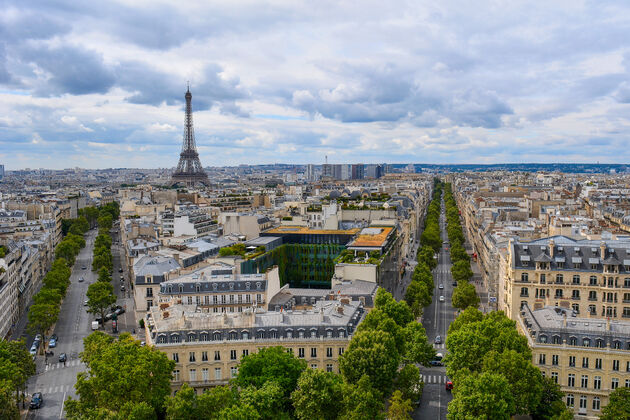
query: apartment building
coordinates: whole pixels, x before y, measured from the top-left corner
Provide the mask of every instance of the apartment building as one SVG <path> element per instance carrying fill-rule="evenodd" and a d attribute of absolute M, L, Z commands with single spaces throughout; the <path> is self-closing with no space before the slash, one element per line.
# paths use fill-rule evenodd
<path fill-rule="evenodd" d="M 526 304 L 535 310 L 547 306 L 556 306 L 573 310 L 578 315 L 593 318 L 617 320 L 630 317 L 630 240 L 576 240 L 563 236 L 555 236 L 528 242 L 512 241 L 509 249 L 507 277 L 503 283 L 503 297 L 500 308 L 505 309 L 512 319 L 518 318 L 520 308 Z"/>
<path fill-rule="evenodd" d="M 608 404 L 609 394 L 619 386 L 630 387 L 630 322 L 577 317 L 574 311 L 560 307 L 548 306 L 534 310 L 530 309 L 529 305 L 524 305 L 520 310 L 517 324 L 520 330 L 528 339 L 534 365 L 538 366 L 543 374 L 558 383 L 565 394 L 565 402 L 580 418 L 595 419 L 601 414 L 601 409 Z"/>
<path fill-rule="evenodd" d="M 151 308 L 145 319 L 147 343 L 166 353 L 177 364 L 173 372 L 172 387 L 176 390 L 185 382 L 200 392 L 211 387 L 226 384 L 237 375 L 241 358 L 267 347 L 281 346 L 307 362 L 310 368 L 339 372 L 338 360 L 345 350 L 354 331 L 363 319 L 365 311 L 361 302 L 341 299 L 329 301 L 319 301 L 310 310 L 271 312 L 249 308 L 242 312 L 220 313 L 198 311 L 196 305 L 164 304 Z"/>

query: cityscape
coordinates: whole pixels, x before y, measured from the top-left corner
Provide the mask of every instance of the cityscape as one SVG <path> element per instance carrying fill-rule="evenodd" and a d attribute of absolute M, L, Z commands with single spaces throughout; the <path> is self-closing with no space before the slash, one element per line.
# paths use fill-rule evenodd
<path fill-rule="evenodd" d="M 133 2 L 87 5 L 64 2 L 9 2 L 0 21 L 0 244 L 0 419 L 170 419 L 259 419 L 630 420 L 630 149 L 628 145 L 628 8 L 614 3 L 547 5 L 534 12 L 527 3 L 466 5 L 294 4 Z"/>

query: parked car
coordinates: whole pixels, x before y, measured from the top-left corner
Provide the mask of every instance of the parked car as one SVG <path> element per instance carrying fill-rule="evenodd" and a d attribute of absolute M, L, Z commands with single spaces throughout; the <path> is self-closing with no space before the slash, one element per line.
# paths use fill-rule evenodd
<path fill-rule="evenodd" d="M 445 301 L 445 297 L 444 296 L 440 296 L 439 299 L 440 302 L 444 302 Z"/>
<path fill-rule="evenodd" d="M 42 335 L 41 334 L 37 334 L 35 337 L 34 341 L 37 341 L 41 343 L 42 339 Z"/>
<path fill-rule="evenodd" d="M 453 384 L 451 380 L 447 380 L 445 384 L 445 388 L 447 391 L 451 391 L 453 388 Z"/>
<path fill-rule="evenodd" d="M 82 266 L 82 270 L 86 270 L 87 267 L 84 265 Z"/>
<path fill-rule="evenodd" d="M 29 353 L 33 356 L 35 356 L 37 353 L 38 347 L 34 344 L 33 344 L 30 349 Z"/>
<path fill-rule="evenodd" d="M 55 348 L 56 346 L 56 340 L 55 338 L 51 338 L 49 341 L 48 347 L 51 348 Z"/>
<path fill-rule="evenodd" d="M 80 277 L 78 281 L 80 282 L 84 282 L 84 277 Z"/>
<path fill-rule="evenodd" d="M 443 362 L 439 360 L 432 360 L 429 362 L 431 366 L 443 366 Z"/>
<path fill-rule="evenodd" d="M 29 405 L 29 407 L 35 409 L 39 409 L 41 406 L 43 402 L 43 398 L 42 393 L 38 392 L 37 392 L 32 395 L 31 401 Z"/>
<path fill-rule="evenodd" d="M 59 356 L 59 362 L 63 362 L 62 363 L 67 361 L 67 357 L 66 353 L 61 353 Z"/>
<path fill-rule="evenodd" d="M 124 272 L 123 271 L 122 267 L 120 268 L 119 268 L 118 272 L 119 270 L 119 274 L 120 273 Z"/>
<path fill-rule="evenodd" d="M 125 285 L 123 284 L 121 284 L 121 291 L 123 291 L 124 293 L 125 289 Z"/>
<path fill-rule="evenodd" d="M 458 285 L 457 281 L 453 281 L 452 284 L 452 285 L 456 287 Z"/>
<path fill-rule="evenodd" d="M 442 343 L 442 339 L 440 335 L 439 335 L 435 337 L 434 343 L 436 344 L 440 344 Z"/>
<path fill-rule="evenodd" d="M 439 284 L 439 289 L 444 289 L 444 285 L 443 284 Z"/>

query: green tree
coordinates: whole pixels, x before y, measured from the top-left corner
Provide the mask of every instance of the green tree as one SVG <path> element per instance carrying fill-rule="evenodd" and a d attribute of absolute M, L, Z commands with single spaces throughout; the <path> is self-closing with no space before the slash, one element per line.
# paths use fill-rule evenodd
<path fill-rule="evenodd" d="M 503 419 L 507 420 L 515 410 L 513 398 L 508 381 L 501 374 L 493 373 L 484 373 L 480 374 L 469 374 L 461 377 L 456 383 L 456 387 L 453 393 L 453 400 L 449 403 L 447 416 L 449 420 L 478 420 L 494 419 L 498 420 Z"/>
<path fill-rule="evenodd" d="M 531 412 L 532 418 L 535 420 L 541 420 L 548 419 L 561 420 L 566 415 L 565 413 L 570 411 L 564 403 L 563 399 L 564 395 L 561 390 L 560 385 L 556 383 L 551 377 L 545 377 L 541 375 L 541 383 L 542 391 L 540 400 L 535 410 Z M 568 420 L 573 419 L 573 414 L 571 411 Z"/>
<path fill-rule="evenodd" d="M 435 350 L 428 340 L 425 328 L 419 323 L 411 320 L 405 327 L 402 332 L 404 338 L 405 348 L 405 352 L 403 356 L 404 361 L 411 363 L 419 363 L 428 366 L 430 361 L 434 359 L 435 355 Z"/>
<path fill-rule="evenodd" d="M 620 387 L 610 393 L 608 405 L 603 408 L 600 420 L 609 420 L 630 419 L 630 388 L 626 387 Z"/>
<path fill-rule="evenodd" d="M 476 308 L 478 307 L 469 306 L 460 313 L 450 325 L 448 331 L 448 336 L 462 327 L 462 326 L 467 324 L 481 321 L 483 318 L 483 313 Z"/>
<path fill-rule="evenodd" d="M 33 302 L 36 304 L 52 304 L 59 305 L 62 298 L 61 293 L 58 289 L 46 287 L 42 287 L 38 293 L 33 296 Z"/>
<path fill-rule="evenodd" d="M 476 292 L 475 286 L 469 283 L 465 282 L 461 282 L 454 288 L 452 298 L 452 303 L 453 307 L 460 309 L 465 309 L 469 307 L 476 307 L 480 304 L 480 300 Z"/>
<path fill-rule="evenodd" d="M 222 410 L 219 414 L 218 418 L 225 420 L 257 420 L 261 418 L 253 406 L 244 404 L 237 404 L 226 408 Z"/>
<path fill-rule="evenodd" d="M 89 285 L 86 294 L 88 300 L 87 304 L 89 313 L 98 314 L 104 322 L 106 313 L 111 306 L 116 302 L 116 298 L 112 284 L 100 281 L 98 281 Z"/>
<path fill-rule="evenodd" d="M 467 261 L 461 260 L 454 263 L 451 268 L 451 272 L 454 280 L 461 282 L 465 282 L 469 281 L 473 277 L 473 273 L 470 267 L 470 263 Z"/>
<path fill-rule="evenodd" d="M 133 339 L 129 333 L 123 333 L 117 340 L 96 331 L 84 340 L 84 350 L 81 354 L 81 359 L 87 364 L 87 371 L 78 373 L 75 388 L 79 399 L 68 398 L 65 404 L 67 419 L 79 419 L 92 418 L 104 410 L 118 414 L 128 401 L 135 404 L 146 403 L 153 411 L 153 416 L 163 412 L 165 398 L 171 393 L 170 380 L 175 363 L 167 358 L 166 354 L 151 346 L 141 346 L 139 341 Z M 136 409 L 146 414 L 146 407 L 140 406 Z"/>
<path fill-rule="evenodd" d="M 343 383 L 343 405 L 344 409 L 343 414 L 339 417 L 345 420 L 363 420 L 367 419 L 376 420 L 381 420 L 384 418 L 383 413 L 383 394 L 372 386 L 370 378 L 366 375 L 354 384 Z"/>
<path fill-rule="evenodd" d="M 367 376 L 375 388 L 383 393 L 388 392 L 396 375 L 400 360 L 400 356 L 394 337 L 388 331 L 365 329 L 355 333 L 346 350 L 339 360 L 340 370 L 347 382 L 356 384 L 363 376 Z"/>
<path fill-rule="evenodd" d="M 399 371 L 396 379 L 395 386 L 397 390 L 401 391 L 404 399 L 414 402 L 420 400 L 424 386 L 424 383 L 421 376 L 419 368 L 414 364 L 407 364 Z"/>
<path fill-rule="evenodd" d="M 109 271 L 104 267 L 101 267 L 98 272 L 98 279 L 97 277 L 98 282 L 103 282 L 108 283 L 112 281 L 112 278 Z"/>
<path fill-rule="evenodd" d="M 19 409 L 15 402 L 13 398 L 11 382 L 4 379 L 0 379 L 0 418 L 8 420 L 20 420 L 20 414 Z"/>
<path fill-rule="evenodd" d="M 44 336 L 51 326 L 57 321 L 60 309 L 58 305 L 54 304 L 47 304 L 41 303 L 39 304 L 33 304 L 30 308 L 28 314 L 28 330 L 32 333 L 36 334 L 38 333 Z"/>
<path fill-rule="evenodd" d="M 306 368 L 306 361 L 297 358 L 292 354 L 287 352 L 284 347 L 276 347 L 264 348 L 257 352 L 249 355 L 242 358 L 237 378 L 233 381 L 241 387 L 253 386 L 260 389 L 266 382 L 273 381 L 277 383 L 282 389 L 287 400 L 295 389 L 299 378 L 301 374 Z"/>
<path fill-rule="evenodd" d="M 414 409 L 410 400 L 405 398 L 404 397 L 402 392 L 397 390 L 392 395 L 389 401 L 389 405 L 388 412 L 387 416 L 388 420 L 412 420 L 411 413 Z"/>
<path fill-rule="evenodd" d="M 302 420 L 322 420 L 335 419 L 341 414 L 343 407 L 343 391 L 342 387 L 343 383 L 341 379 L 338 375 L 317 369 L 306 369 L 299 378 L 296 390 L 292 393 L 291 397 L 297 418 Z"/>
<path fill-rule="evenodd" d="M 212 388 L 201 395 L 197 396 L 197 404 L 199 413 L 203 413 L 204 416 L 208 416 L 211 418 L 219 418 L 218 415 L 223 409 L 230 407 L 238 403 L 238 394 L 236 390 L 229 386 L 220 386 Z M 198 419 L 201 416 L 197 416 Z"/>
<path fill-rule="evenodd" d="M 239 398 L 241 405 L 250 406 L 254 407 L 260 419 L 270 420 L 275 419 L 288 418 L 288 414 L 284 413 L 285 397 L 284 390 L 279 384 L 274 381 L 268 381 L 258 388 L 253 386 L 247 387 L 241 390 Z"/>
<path fill-rule="evenodd" d="M 74 264 L 75 258 L 78 253 L 78 249 L 76 247 L 72 242 L 64 240 L 58 244 L 55 250 L 55 254 L 56 258 L 61 258 L 65 259 L 68 265 L 71 266 Z"/>
<path fill-rule="evenodd" d="M 182 386 L 174 396 L 166 399 L 165 403 L 166 413 L 166 420 L 194 420 L 201 417 L 198 408 L 197 396 L 195 390 L 185 383 Z"/>
<path fill-rule="evenodd" d="M 97 221 L 100 230 L 108 230 L 112 228 L 113 224 L 113 218 L 111 214 L 107 213 L 103 214 L 102 212 Z"/>
<path fill-rule="evenodd" d="M 15 391 L 15 398 L 12 402 L 16 407 L 20 399 L 19 392 L 24 389 L 27 381 L 30 376 L 34 375 L 36 371 L 35 364 L 32 357 L 25 347 L 24 341 L 12 341 L 0 340 L 0 382 L 4 385 L 0 385 L 0 389 L 4 388 L 5 384 L 9 384 L 9 389 Z M 4 404 L 4 397 L 0 395 L 0 405 Z M 0 412 L 3 412 L 2 408 L 0 408 Z M 1 389 L 0 393 L 5 392 Z"/>

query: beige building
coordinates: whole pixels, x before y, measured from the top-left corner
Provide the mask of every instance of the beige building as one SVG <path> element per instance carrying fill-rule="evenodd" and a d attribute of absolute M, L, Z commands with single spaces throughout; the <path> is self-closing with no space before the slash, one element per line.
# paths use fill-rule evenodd
<path fill-rule="evenodd" d="M 580 418 L 595 419 L 601 414 L 601 409 L 608 404 L 609 394 L 618 387 L 630 387 L 630 322 L 574 317 L 572 310 L 558 307 L 546 307 L 532 311 L 526 304 L 519 314 L 517 324 L 520 330 L 528 339 L 532 354 L 534 365 L 538 366 L 543 374 L 559 383 L 565 395 L 564 401 Z"/>
<path fill-rule="evenodd" d="M 177 389 L 185 382 L 201 392 L 210 387 L 225 384 L 238 373 L 238 366 L 242 357 L 265 347 L 281 346 L 307 362 L 308 366 L 332 372 L 339 372 L 338 362 L 358 324 L 362 321 L 365 312 L 362 302 L 343 299 L 319 301 L 309 310 L 268 312 L 263 310 L 249 308 L 243 312 L 219 313 L 198 311 L 196 305 L 164 304 L 151 308 L 145 319 L 147 344 L 154 345 L 176 363 L 172 381 L 173 388 Z"/>

